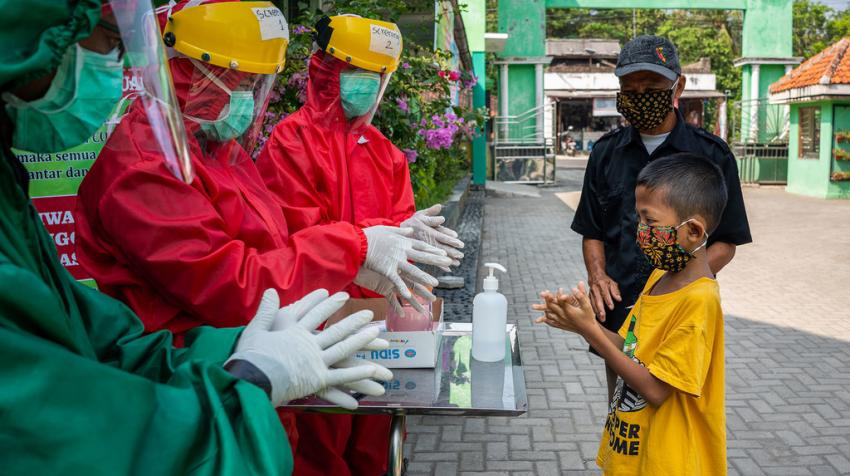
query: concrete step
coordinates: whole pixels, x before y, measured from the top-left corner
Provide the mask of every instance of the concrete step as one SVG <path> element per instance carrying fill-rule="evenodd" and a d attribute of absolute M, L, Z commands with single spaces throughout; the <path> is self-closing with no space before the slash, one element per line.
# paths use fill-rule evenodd
<path fill-rule="evenodd" d="M 486 188 L 487 195 L 500 198 L 540 198 L 540 192 L 537 186 L 513 183 L 508 183 L 491 181 L 487 181 L 485 189 Z"/>

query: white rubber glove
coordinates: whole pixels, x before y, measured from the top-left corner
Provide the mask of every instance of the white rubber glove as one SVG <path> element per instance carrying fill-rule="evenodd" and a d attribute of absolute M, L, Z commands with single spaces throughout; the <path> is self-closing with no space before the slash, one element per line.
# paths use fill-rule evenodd
<path fill-rule="evenodd" d="M 246 327 L 239 339 L 234 354 L 227 360 L 244 360 L 255 366 L 267 376 L 272 386 L 271 399 L 274 406 L 281 406 L 291 400 L 312 394 L 331 386 L 350 384 L 377 377 L 379 372 L 374 365 L 357 365 L 338 369 L 330 367 L 354 355 L 358 349 L 373 344 L 379 332 L 377 327 L 362 328 L 372 320 L 372 312 L 362 311 L 351 315 L 324 331 L 314 334 L 314 330 L 344 305 L 348 298 L 346 293 L 337 293 L 329 298 L 326 290 L 318 290 L 290 306 L 279 310 L 279 298 L 275 289 L 267 289 L 264 293 L 256 315 Z M 350 402 L 345 400 L 346 408 L 351 409 Z"/>
<path fill-rule="evenodd" d="M 402 306 L 397 297 L 395 285 L 388 279 L 366 268 L 361 268 L 354 282 L 362 287 L 369 289 L 385 297 L 391 307 L 400 315 L 404 315 Z M 417 283 L 413 283 L 413 294 L 421 297 L 428 302 L 435 302 L 436 296 L 425 287 Z M 418 301 L 414 298 L 413 302 L 417 302 L 415 307 L 420 312 L 426 312 L 422 308 Z"/>
<path fill-rule="evenodd" d="M 350 395 L 348 391 L 337 387 L 329 387 L 320 391 L 316 395 L 343 408 L 356 409 L 358 405 L 357 400 Z M 392 372 L 378 364 L 353 357 L 340 361 L 332 366 L 339 369 L 346 368 L 352 368 L 364 365 L 374 366 L 375 370 L 375 379 L 385 381 L 390 381 L 393 377 Z M 385 390 L 384 386 L 370 379 L 364 379 L 358 381 L 342 384 L 343 387 L 365 395 L 374 396 L 379 396 L 384 394 Z"/>
<path fill-rule="evenodd" d="M 301 316 L 327 298 L 329 294 L 324 290 L 317 290 L 278 312 L 273 325 L 272 330 L 283 330 L 292 324 L 291 316 Z M 316 392 L 316 395 L 343 408 L 354 410 L 358 405 L 357 401 L 346 391 L 332 386 Z M 349 357 L 332 365 L 331 368 L 336 369 L 353 368 L 359 366 L 370 366 L 374 368 L 375 374 L 373 378 L 385 381 L 391 380 L 393 376 L 392 372 L 380 365 L 353 357 Z M 341 386 L 359 393 L 372 396 L 379 396 L 385 393 L 385 387 L 370 378 L 349 382 L 344 382 Z M 389 348 L 389 342 L 383 339 L 376 338 L 359 349 L 364 351 L 381 350 Z"/>
<path fill-rule="evenodd" d="M 438 280 L 407 261 L 441 267 L 448 267 L 452 261 L 443 250 L 411 237 L 414 229 L 385 226 L 373 226 L 363 230 L 368 242 L 367 256 L 362 268 L 373 272 L 390 282 L 395 294 L 407 301 L 420 312 L 424 312 L 421 305 L 414 298 L 405 281 L 411 283 L 415 289 L 417 284 L 423 287 L 438 285 Z M 377 279 L 369 273 L 359 272 L 353 283 L 383 295 L 389 299 L 386 283 L 381 279 Z"/>
<path fill-rule="evenodd" d="M 459 250 L 464 247 L 464 243 L 458 238 L 458 234 L 455 231 L 441 225 L 445 222 L 445 217 L 439 216 L 442 209 L 442 204 L 436 204 L 429 208 L 418 211 L 408 219 L 401 223 L 401 227 L 408 227 L 414 229 L 413 237 L 429 244 L 437 247 L 445 251 L 452 260 L 452 266 L 458 266 L 464 255 Z M 449 271 L 448 267 L 443 270 Z"/>
<path fill-rule="evenodd" d="M 381 350 L 389 348 L 389 342 L 376 337 L 341 360 L 332 364 L 330 369 L 347 369 L 371 367 L 375 373 L 369 378 L 342 382 L 338 386 L 345 387 L 367 395 L 378 396 L 384 394 L 384 386 L 370 379 L 391 380 L 393 373 L 381 365 L 352 357 L 358 350 Z M 283 309 L 278 313 L 273 326 L 273 330 L 285 330 L 296 324 L 307 311 L 317 306 L 323 301 L 327 299 L 327 292 L 323 290 L 318 290 L 309 294 L 297 302 Z M 333 386 L 330 386 L 315 393 L 322 398 L 341 407 L 352 410 L 358 407 L 357 401 L 346 392 Z M 332 340 L 340 336 L 349 335 L 348 329 L 344 327 L 346 320 L 361 313 L 356 313 L 317 333 L 317 335 L 323 335 L 328 339 Z M 343 305 L 349 296 L 343 292 L 336 295 L 344 295 Z M 371 311 L 361 311 L 370 315 L 369 322 L 372 320 Z M 368 331 L 377 335 L 374 329 Z M 314 327 L 319 328 L 320 323 Z M 358 333 L 367 332 L 363 330 Z"/>

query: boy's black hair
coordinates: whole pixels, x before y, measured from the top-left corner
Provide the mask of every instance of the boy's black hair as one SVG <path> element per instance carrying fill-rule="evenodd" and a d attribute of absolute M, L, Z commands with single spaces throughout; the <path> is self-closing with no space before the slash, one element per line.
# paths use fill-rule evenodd
<path fill-rule="evenodd" d="M 664 195 L 664 202 L 672 208 L 682 220 L 698 214 L 707 220 L 706 227 L 709 234 L 713 233 L 719 223 L 727 201 L 727 189 L 724 176 L 719 167 L 708 159 L 700 155 L 682 152 L 660 157 L 648 163 L 638 175 L 637 184 L 651 190 L 661 191 Z"/>

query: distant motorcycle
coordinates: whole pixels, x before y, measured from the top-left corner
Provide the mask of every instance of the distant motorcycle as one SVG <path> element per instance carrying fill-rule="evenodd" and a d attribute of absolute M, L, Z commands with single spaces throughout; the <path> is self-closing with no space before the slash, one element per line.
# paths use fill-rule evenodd
<path fill-rule="evenodd" d="M 562 133 L 563 141 L 563 149 L 567 155 L 572 157 L 575 156 L 577 151 L 576 146 L 577 144 L 575 140 L 571 135 L 571 131 L 573 130 L 573 126 L 569 126 L 568 130 Z"/>

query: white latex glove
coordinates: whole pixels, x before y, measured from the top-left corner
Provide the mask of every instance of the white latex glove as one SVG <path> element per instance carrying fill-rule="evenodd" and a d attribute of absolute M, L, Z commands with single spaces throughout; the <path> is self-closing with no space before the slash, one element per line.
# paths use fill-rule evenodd
<path fill-rule="evenodd" d="M 272 327 L 273 330 L 285 330 L 292 322 L 291 315 L 299 316 L 316 306 L 328 297 L 326 290 L 317 290 L 278 312 Z M 346 391 L 335 387 L 329 387 L 317 392 L 317 396 L 346 409 L 356 409 L 358 405 L 357 401 Z M 374 367 L 375 374 L 373 378 L 385 381 L 392 380 L 393 373 L 381 365 L 353 357 L 349 357 L 332 365 L 331 368 L 335 369 L 352 368 L 364 365 Z M 379 396 L 385 393 L 385 387 L 370 378 L 361 380 L 343 383 L 341 386 L 359 393 L 372 396 Z M 383 339 L 376 338 L 359 349 L 364 351 L 381 350 L 389 348 L 389 342 Z"/>
<path fill-rule="evenodd" d="M 373 272 L 389 281 L 397 294 L 420 312 L 424 312 L 421 305 L 415 300 L 405 281 L 411 283 L 415 289 L 417 283 L 423 287 L 438 285 L 437 279 L 418 268 L 410 262 L 446 267 L 450 265 L 452 260 L 447 256 L 445 251 L 411 237 L 414 229 L 385 226 L 373 226 L 363 230 L 368 242 L 367 256 L 362 268 Z M 378 292 L 388 298 L 386 283 L 369 274 L 359 272 L 354 283 L 362 287 Z M 379 291 L 376 287 L 384 291 Z"/>
<path fill-rule="evenodd" d="M 329 298 L 326 290 L 318 290 L 290 306 L 279 310 L 279 298 L 275 289 L 267 289 L 264 293 L 256 315 L 246 327 L 239 339 L 234 354 L 227 360 L 244 360 L 255 366 L 267 376 L 272 386 L 271 399 L 274 406 L 281 406 L 291 400 L 312 394 L 331 386 L 349 384 L 377 377 L 378 369 L 373 365 L 358 365 L 342 368 L 329 368 L 353 355 L 356 351 L 374 342 L 379 332 L 377 327 L 362 328 L 372 320 L 372 312 L 362 311 L 351 315 L 324 331 L 314 334 L 314 330 L 344 305 L 348 298 L 346 293 L 337 293 Z M 350 401 L 344 401 L 345 408 L 352 409 Z"/>
<path fill-rule="evenodd" d="M 335 387 L 329 387 L 318 392 L 317 396 L 344 408 L 356 409 L 358 405 L 357 400 L 350 395 L 348 391 Z M 393 377 L 392 372 L 378 364 L 353 357 L 340 361 L 332 367 L 340 369 L 367 365 L 375 367 L 375 379 L 385 381 L 390 381 Z M 357 381 L 343 384 L 343 387 L 365 395 L 374 396 L 379 396 L 384 394 L 385 390 L 384 386 L 370 379 L 365 379 Z"/>
<path fill-rule="evenodd" d="M 360 286 L 371 290 L 385 297 L 389 304 L 399 315 L 403 315 L 403 308 L 396 295 L 396 287 L 390 280 L 379 274 L 365 268 L 361 268 L 354 282 Z M 436 296 L 425 287 L 417 283 L 413 283 L 413 294 L 421 297 L 428 302 L 435 302 Z M 414 297 L 413 302 L 417 303 L 413 306 L 420 312 L 425 312 L 421 305 Z"/>
<path fill-rule="evenodd" d="M 330 365 L 330 369 L 349 369 L 371 367 L 375 373 L 370 378 L 341 382 L 338 386 L 345 387 L 367 395 L 378 396 L 384 393 L 384 386 L 373 381 L 372 378 L 385 381 L 392 379 L 392 372 L 378 364 L 353 357 L 358 350 L 381 350 L 389 348 L 389 342 L 376 337 L 340 360 Z M 301 320 L 306 311 L 317 306 L 327 298 L 327 292 L 323 290 L 318 290 L 309 294 L 297 302 L 280 310 L 274 322 L 273 329 L 278 330 L 285 330 L 291 327 Z M 341 407 L 352 410 L 356 409 L 358 405 L 357 401 L 346 392 L 330 385 L 326 388 L 315 393 L 324 399 Z M 339 336 L 345 336 L 351 334 L 344 323 L 351 318 L 361 313 L 369 313 L 369 323 L 372 319 L 372 311 L 360 311 L 317 333 L 332 341 Z M 376 328 L 369 330 L 360 330 L 359 334 L 367 332 L 377 335 Z M 343 292 L 336 295 L 343 295 L 342 303 L 348 300 L 348 295 Z M 339 310 L 338 306 L 331 314 Z M 314 326 L 319 328 L 320 322 Z"/>
<path fill-rule="evenodd" d="M 401 227 L 408 227 L 414 229 L 413 237 L 429 244 L 437 247 L 445 251 L 452 260 L 452 266 L 458 266 L 464 255 L 459 250 L 464 247 L 464 243 L 458 238 L 458 234 L 455 231 L 441 225 L 445 222 L 445 217 L 439 216 L 442 209 L 442 204 L 438 204 L 426 209 L 418 211 L 408 219 L 401 223 Z M 448 267 L 443 270 L 449 271 Z"/>

